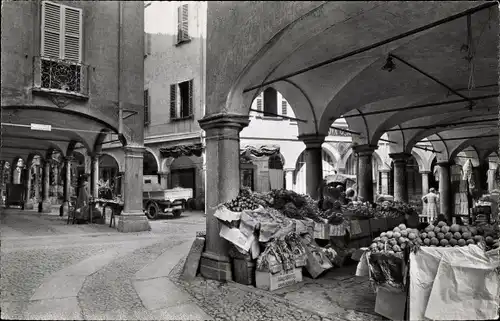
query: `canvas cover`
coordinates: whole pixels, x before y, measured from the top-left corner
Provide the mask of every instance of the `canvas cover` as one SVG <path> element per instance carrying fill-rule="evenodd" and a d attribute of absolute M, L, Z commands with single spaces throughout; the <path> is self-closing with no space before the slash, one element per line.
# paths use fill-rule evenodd
<path fill-rule="evenodd" d="M 464 247 L 441 248 L 437 247 L 421 247 L 417 253 L 410 253 L 410 303 L 409 320 L 492 320 L 498 318 L 499 275 L 500 257 L 498 250 L 486 253 L 479 247 L 475 245 Z"/>

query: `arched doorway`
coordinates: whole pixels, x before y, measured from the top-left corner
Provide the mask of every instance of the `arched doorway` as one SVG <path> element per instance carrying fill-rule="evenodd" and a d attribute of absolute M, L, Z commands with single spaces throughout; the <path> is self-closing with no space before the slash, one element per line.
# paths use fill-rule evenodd
<path fill-rule="evenodd" d="M 156 159 L 152 153 L 146 150 L 144 153 L 143 158 L 143 175 L 157 175 L 158 173 L 158 165 Z"/>
<path fill-rule="evenodd" d="M 193 195 L 196 195 L 196 167 L 193 161 L 187 156 L 182 156 L 175 159 L 172 163 L 170 167 L 170 171 L 171 173 L 170 178 L 170 182 L 169 186 L 173 188 L 179 187 L 184 188 L 188 188 L 193 190 Z"/>
<path fill-rule="evenodd" d="M 119 172 L 119 165 L 115 158 L 110 155 L 106 154 L 102 154 L 99 159 L 99 180 L 105 183 L 108 182 L 110 188 L 116 194 L 114 195 L 121 194 L 121 180 Z"/>

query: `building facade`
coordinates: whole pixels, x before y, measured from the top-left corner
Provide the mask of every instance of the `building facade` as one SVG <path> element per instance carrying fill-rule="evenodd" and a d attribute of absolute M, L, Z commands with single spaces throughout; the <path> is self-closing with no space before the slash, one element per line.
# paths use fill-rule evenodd
<path fill-rule="evenodd" d="M 123 156 L 122 162 L 123 184 L 131 187 L 142 181 L 144 64 L 143 57 L 144 25 L 144 6 L 141 2 L 31 1 L 26 2 L 2 2 L 1 95 L 2 109 L 2 146 L 0 154 L 2 162 L 2 172 L 6 168 L 5 163 L 15 164 L 13 174 L 0 176 L 9 179 L 15 177 L 15 181 L 2 182 L 2 187 L 6 184 L 23 185 L 26 191 L 26 206 L 31 207 L 38 203 L 43 211 L 50 211 L 50 207 L 55 204 L 67 205 L 70 197 L 76 168 L 91 175 L 91 189 L 93 195 L 97 195 L 97 180 L 99 176 L 99 160 L 103 138 L 111 135 L 115 141 L 120 141 L 119 148 Z M 150 224 L 144 218 L 141 204 L 136 201 L 142 197 L 141 191 L 126 187 L 123 197 L 125 205 L 123 222 L 119 224 L 121 230 L 148 229 Z M 138 174 L 134 169 L 140 169 Z"/>
<path fill-rule="evenodd" d="M 164 188 L 183 187 L 192 188 L 196 199 L 204 200 L 204 135 L 197 121 L 204 116 L 206 89 L 206 54 L 207 2 L 153 2 L 145 4 L 144 93 L 144 140 L 146 148 L 144 167 L 144 177 L 157 177 Z M 296 119 L 293 109 L 293 103 L 288 102 L 282 94 L 271 86 L 265 89 L 253 100 L 250 115 L 251 122 L 240 134 L 241 161 L 240 168 L 240 184 L 261 193 L 276 188 L 285 188 L 306 194 L 305 144 L 297 138 L 300 119 Z M 333 125 L 323 146 L 323 175 L 342 174 L 355 178 L 357 171 L 357 162 L 351 148 L 352 136 L 344 119 L 338 119 Z M 388 142 L 381 142 L 373 157 L 374 192 L 379 194 L 390 193 L 393 188 Z M 422 176 L 430 173 L 430 158 L 432 153 L 416 149 L 408 169 L 409 193 L 416 199 L 422 196 Z M 103 149 L 120 163 L 122 156 L 113 144 L 106 144 Z M 250 151 L 263 149 L 272 154 L 272 150 L 279 150 L 278 157 Z"/>

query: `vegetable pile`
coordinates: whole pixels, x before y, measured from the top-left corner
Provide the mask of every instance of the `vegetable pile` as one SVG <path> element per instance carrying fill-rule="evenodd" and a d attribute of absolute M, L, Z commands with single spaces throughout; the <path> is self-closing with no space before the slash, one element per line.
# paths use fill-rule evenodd
<path fill-rule="evenodd" d="M 235 199 L 228 202 L 224 204 L 228 209 L 234 212 L 240 212 L 244 210 L 254 210 L 261 206 L 267 206 L 267 202 L 263 199 L 258 197 L 249 190 L 247 189 L 242 189 L 239 194 Z"/>
<path fill-rule="evenodd" d="M 392 231 L 382 232 L 379 237 L 376 237 L 373 241 L 370 247 L 370 251 L 373 253 L 379 252 L 394 253 L 400 253 L 407 247 L 411 247 L 417 245 L 421 245 L 418 236 L 419 234 L 417 229 L 409 229 L 403 224 L 398 225 L 400 226 L 394 228 Z"/>

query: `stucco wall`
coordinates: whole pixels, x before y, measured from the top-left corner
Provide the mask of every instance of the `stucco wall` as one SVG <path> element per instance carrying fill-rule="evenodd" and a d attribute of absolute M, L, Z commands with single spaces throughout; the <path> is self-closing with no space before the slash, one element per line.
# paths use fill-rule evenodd
<path fill-rule="evenodd" d="M 144 60 L 145 64 L 144 74 L 145 78 L 144 89 L 149 89 L 151 122 L 144 130 L 146 136 L 166 135 L 174 133 L 186 133 L 200 131 L 198 120 L 202 118 L 205 104 L 204 89 L 204 66 L 203 61 L 205 32 L 206 28 L 206 4 L 202 2 L 153 2 L 145 10 L 145 31 L 150 39 L 150 52 Z M 171 121 L 170 116 L 170 85 L 185 81 L 193 79 L 193 105 L 194 119 Z M 184 3 L 189 5 L 189 35 L 192 41 L 176 46 L 177 28 L 177 8 Z"/>
<path fill-rule="evenodd" d="M 121 98 L 125 109 L 137 111 L 137 115 L 131 117 L 124 122 L 133 131 L 135 141 L 142 142 L 143 135 L 141 127 L 143 114 L 143 8 L 143 2 L 123 2 L 122 55 L 118 62 L 118 2 L 108 1 L 60 1 L 60 3 L 83 9 L 83 64 L 88 65 L 88 100 L 73 100 L 63 109 L 69 109 L 93 116 L 118 128 L 118 86 L 121 86 Z M 43 96 L 32 94 L 34 67 L 34 57 L 40 56 L 40 28 L 41 4 L 37 1 L 24 2 L 2 2 L 1 47 L 1 59 L 2 105 L 26 105 L 56 107 L 50 100 Z M 118 79 L 119 65 L 121 72 L 120 83 Z"/>

